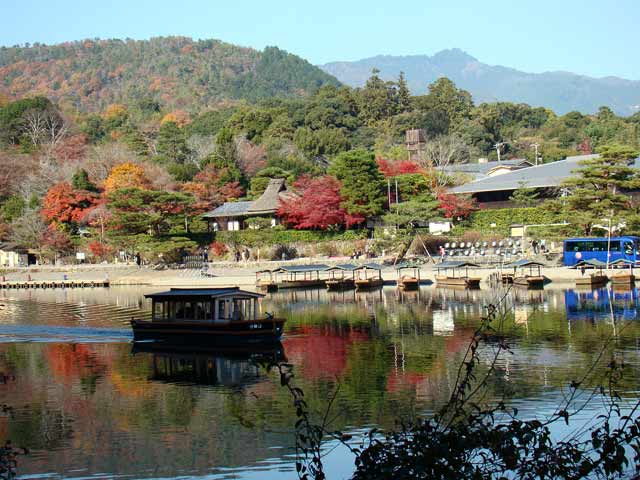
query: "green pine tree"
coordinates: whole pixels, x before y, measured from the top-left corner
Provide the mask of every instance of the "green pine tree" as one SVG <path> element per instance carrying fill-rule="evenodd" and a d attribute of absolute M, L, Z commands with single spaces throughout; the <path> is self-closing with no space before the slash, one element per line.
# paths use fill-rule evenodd
<path fill-rule="evenodd" d="M 411 103 L 410 96 L 410 92 L 403 72 L 401 71 L 398 79 L 397 86 L 397 105 L 398 113 L 402 113 L 410 110 Z"/>
<path fill-rule="evenodd" d="M 571 223 L 577 223 L 582 225 L 585 235 L 590 235 L 594 225 L 607 223 L 610 218 L 616 224 L 634 214 L 629 209 L 631 205 L 631 197 L 624 192 L 640 188 L 640 171 L 632 166 L 632 161 L 639 156 L 638 150 L 627 146 L 617 145 L 606 145 L 599 149 L 600 158 L 593 158 L 580 162 L 581 168 L 575 172 L 576 176 L 564 182 L 563 186 L 571 191 L 570 195 L 562 199 L 566 215 L 571 218 Z"/>
<path fill-rule="evenodd" d="M 384 180 L 372 153 L 359 149 L 341 153 L 335 157 L 327 172 L 342 182 L 341 194 L 345 199 L 343 206 L 350 214 L 358 214 L 370 217 L 382 213 L 385 203 Z"/>

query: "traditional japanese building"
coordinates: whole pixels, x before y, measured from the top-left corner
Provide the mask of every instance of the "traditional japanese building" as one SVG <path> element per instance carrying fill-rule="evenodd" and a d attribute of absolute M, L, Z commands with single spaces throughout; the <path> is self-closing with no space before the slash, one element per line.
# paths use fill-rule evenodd
<path fill-rule="evenodd" d="M 258 217 L 270 219 L 272 226 L 278 225 L 278 219 L 276 214 L 282 200 L 288 199 L 295 195 L 292 191 L 288 189 L 284 179 L 271 179 L 264 192 L 257 200 L 253 201 L 227 202 L 212 211 L 204 214 L 203 218 L 208 222 L 210 231 L 223 231 L 227 230 L 232 231 L 247 229 L 247 219 Z"/>

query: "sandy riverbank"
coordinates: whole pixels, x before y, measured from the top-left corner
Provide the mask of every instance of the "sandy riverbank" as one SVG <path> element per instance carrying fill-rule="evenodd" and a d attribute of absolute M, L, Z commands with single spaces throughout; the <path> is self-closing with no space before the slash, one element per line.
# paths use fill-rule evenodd
<path fill-rule="evenodd" d="M 192 269 L 156 270 L 145 267 L 140 268 L 134 265 L 84 265 L 61 267 L 34 267 L 19 269 L 3 274 L 7 281 L 26 281 L 30 279 L 36 281 L 61 280 L 65 277 L 69 280 L 98 281 L 108 279 L 112 285 L 186 286 L 227 286 L 234 285 L 246 287 L 255 286 L 255 272 L 262 269 L 275 268 L 283 262 L 259 262 L 237 263 L 223 262 L 209 264 L 208 274 L 204 276 L 200 270 Z M 548 267 L 543 270 L 544 275 L 559 286 L 570 286 L 574 284 L 575 279 L 581 276 L 581 271 L 564 267 Z M 435 269 L 433 265 L 427 264 L 421 268 L 421 278 L 426 281 L 434 281 Z M 487 267 L 474 270 L 473 276 L 479 276 L 485 281 L 492 273 L 496 272 L 496 268 Z M 392 282 L 397 278 L 395 268 L 387 267 L 381 272 L 385 281 Z M 321 263 L 328 264 L 345 263 L 346 259 L 318 259 L 314 261 L 299 261 L 294 263 Z M 284 262 L 291 265 L 295 262 Z"/>

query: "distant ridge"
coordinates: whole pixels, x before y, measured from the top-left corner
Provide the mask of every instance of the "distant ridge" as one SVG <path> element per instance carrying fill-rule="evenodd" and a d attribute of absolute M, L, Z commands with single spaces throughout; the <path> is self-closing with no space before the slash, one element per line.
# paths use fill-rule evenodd
<path fill-rule="evenodd" d="M 159 37 L 148 40 L 85 40 L 49 46 L 40 44 L 16 47 L 0 47 L 0 96 L 19 97 L 31 95 L 44 95 L 55 101 L 81 111 L 99 111 L 114 103 L 133 104 L 142 100 L 156 102 L 164 109 L 198 110 L 227 101 L 242 100 L 254 101 L 274 97 L 300 97 L 310 94 L 323 84 L 340 84 L 337 80 L 303 59 L 274 47 L 268 47 L 262 52 L 214 40 L 194 40 L 184 37 Z"/>
<path fill-rule="evenodd" d="M 442 76 L 446 76 L 455 82 L 457 86 L 469 91 L 473 95 L 475 103 L 499 101 L 507 101 L 547 107 L 560 114 L 575 110 L 584 113 L 594 113 L 603 105 L 609 106 L 620 115 L 631 115 L 640 110 L 640 82 L 613 77 L 594 78 L 561 71 L 536 74 L 522 72 L 508 67 L 487 65 L 460 49 L 448 49 L 432 55 L 394 56 L 382 55 L 351 62 L 333 62 L 319 66 L 326 72 L 332 75 L 345 84 L 356 87 L 364 85 L 373 68 L 379 69 L 381 78 L 394 81 L 403 70 L 409 86 L 413 94 L 426 94 L 428 84 Z"/>

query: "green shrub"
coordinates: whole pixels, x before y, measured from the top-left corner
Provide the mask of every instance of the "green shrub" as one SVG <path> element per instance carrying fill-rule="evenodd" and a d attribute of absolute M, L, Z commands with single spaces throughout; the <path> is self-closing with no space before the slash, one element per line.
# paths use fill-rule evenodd
<path fill-rule="evenodd" d="M 248 247 L 282 244 L 331 241 L 334 240 L 355 240 L 366 238 L 366 230 L 350 230 L 343 232 L 331 232 L 319 231 L 267 229 L 264 230 L 222 231 L 215 233 L 215 240 L 230 245 L 243 245 Z"/>
<path fill-rule="evenodd" d="M 555 213 L 540 207 L 530 207 L 528 208 L 516 208 L 479 210 L 472 213 L 466 221 L 456 226 L 454 233 L 461 236 L 465 231 L 473 230 L 483 234 L 489 234 L 510 235 L 510 226 L 514 224 L 543 224 L 556 223 L 560 221 Z M 495 223 L 495 227 L 490 226 Z"/>

